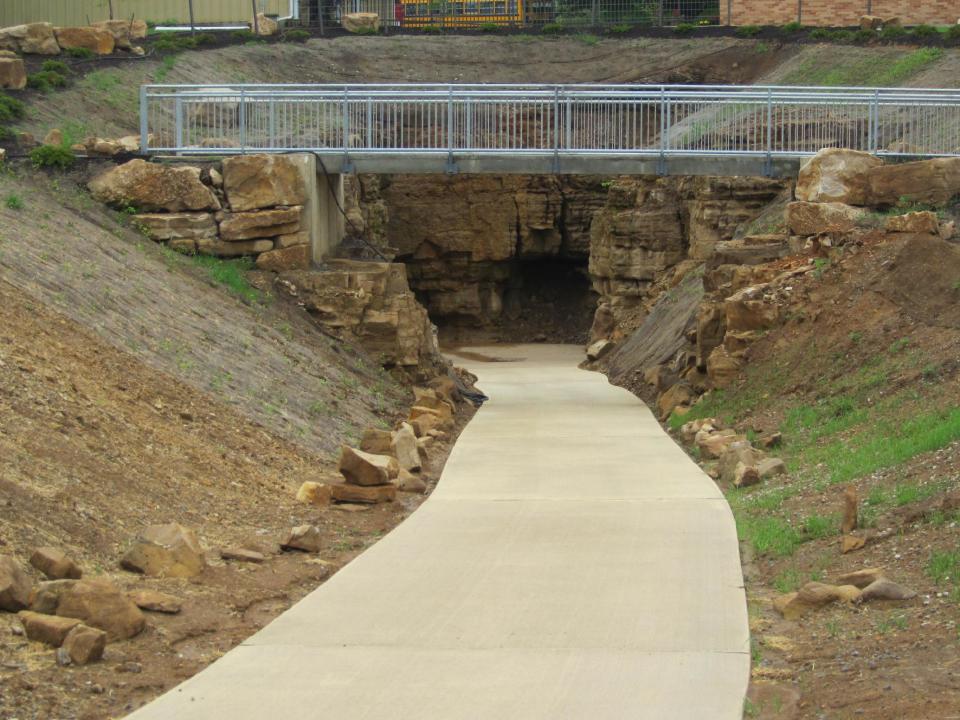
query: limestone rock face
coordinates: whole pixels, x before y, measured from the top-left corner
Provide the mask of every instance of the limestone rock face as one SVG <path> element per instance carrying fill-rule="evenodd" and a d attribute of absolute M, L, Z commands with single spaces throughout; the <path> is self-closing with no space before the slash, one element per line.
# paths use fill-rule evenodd
<path fill-rule="evenodd" d="M 882 206 L 896 205 L 902 198 L 915 202 L 929 203 L 937 205 L 946 203 L 960 193 L 960 158 L 937 158 L 928 160 L 896 164 L 871 166 L 865 175 L 869 200 L 868 204 Z"/>
<path fill-rule="evenodd" d="M 111 169 L 93 179 L 89 184 L 92 195 L 98 201 L 117 206 L 131 206 L 148 211 L 164 211 L 176 213 L 185 211 L 220 210 L 220 204 L 213 192 L 201 182 L 199 169 L 190 167 L 174 167 L 151 163 L 136 159 Z"/>
<path fill-rule="evenodd" d="M 98 55 L 108 55 L 114 52 L 115 44 L 115 38 L 111 31 L 102 27 L 87 26 L 81 27 L 55 28 L 56 41 L 62 49 L 86 49 Z"/>
<path fill-rule="evenodd" d="M 154 214 L 146 213 L 137 215 L 136 219 L 146 230 L 150 238 L 159 241 L 169 240 L 177 238 L 212 238 L 217 236 L 217 226 L 212 213 L 160 213 Z"/>
<path fill-rule="evenodd" d="M 38 22 L 4 28 L 0 29 L 0 49 L 19 51 L 26 54 L 57 55 L 62 51 L 57 41 L 52 24 L 47 22 Z"/>
<path fill-rule="evenodd" d="M 380 22 L 378 13 L 366 12 L 346 13 L 342 19 L 342 25 L 345 30 L 352 33 L 367 33 L 378 32 L 380 28 Z"/>
<path fill-rule="evenodd" d="M 870 204 L 870 198 L 873 194 L 868 177 L 869 172 L 882 166 L 884 161 L 868 153 L 838 148 L 827 148 L 820 151 L 801 166 L 795 192 L 797 200 L 809 202 L 836 202 L 861 206 Z"/>
<path fill-rule="evenodd" d="M 292 206 L 303 205 L 306 198 L 306 191 L 303 179 L 295 163 L 289 158 L 279 155 L 245 155 L 227 158 L 223 162 L 223 179 L 225 193 L 231 209 L 235 212 L 240 212 L 282 206 Z"/>
<path fill-rule="evenodd" d="M 151 576 L 182 577 L 190 577 L 200 574 L 206 567 L 203 551 L 195 533 L 190 529 L 176 523 L 149 526 L 140 535 L 121 560 L 121 566 L 125 569 Z"/>
<path fill-rule="evenodd" d="M 0 556 L 0 610 L 15 612 L 22 610 L 29 606 L 32 584 L 30 578 L 13 558 L 6 556 Z"/>
<path fill-rule="evenodd" d="M 859 216 L 864 211 L 839 202 L 812 203 L 814 202 L 797 201 L 788 204 L 786 210 L 786 222 L 789 229 L 794 235 L 807 236 L 816 235 L 822 233 L 842 233 L 853 229 Z"/>
<path fill-rule="evenodd" d="M 50 547 L 41 547 L 34 551 L 30 559 L 30 564 L 52 580 L 63 579 L 78 579 L 82 577 L 82 572 L 79 566 L 58 549 Z"/>
<path fill-rule="evenodd" d="M 9 51 L 0 50 L 0 89 L 8 89 L 19 90 L 25 88 L 27 83 L 27 76 L 24 64 L 22 60 Z"/>
<path fill-rule="evenodd" d="M 337 260 L 328 262 L 330 272 L 296 271 L 282 273 L 281 278 L 297 289 L 298 296 L 310 313 L 321 323 L 333 329 L 349 331 L 369 353 L 388 366 L 395 365 L 416 370 L 428 378 L 438 375 L 445 366 L 439 352 L 433 328 L 425 310 L 410 291 L 404 265 L 393 263 L 372 263 Z"/>
<path fill-rule="evenodd" d="M 145 626 L 145 619 L 139 608 L 108 580 L 96 578 L 76 581 L 61 594 L 55 614 L 64 617 L 81 619 L 87 625 L 106 631 L 109 638 L 113 640 L 130 638 L 142 631 Z"/>
<path fill-rule="evenodd" d="M 281 208 L 248 212 L 227 213 L 220 224 L 220 235 L 223 240 L 241 240 L 274 237 L 298 232 L 300 228 L 302 206 L 295 206 L 287 208 Z"/>

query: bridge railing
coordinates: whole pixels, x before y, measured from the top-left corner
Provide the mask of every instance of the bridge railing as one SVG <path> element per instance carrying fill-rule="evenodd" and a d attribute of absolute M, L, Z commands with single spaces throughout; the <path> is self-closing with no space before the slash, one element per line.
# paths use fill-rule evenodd
<path fill-rule="evenodd" d="M 806 156 L 824 147 L 845 147 L 884 155 L 907 156 L 960 156 L 960 89 L 815 88 L 807 87 L 634 85 L 422 85 L 232 85 L 228 86 L 174 85 L 144 86 L 141 91 L 141 130 L 143 150 L 150 153 L 209 154 L 298 151 L 388 154 L 433 153 L 461 154 L 662 155 Z"/>

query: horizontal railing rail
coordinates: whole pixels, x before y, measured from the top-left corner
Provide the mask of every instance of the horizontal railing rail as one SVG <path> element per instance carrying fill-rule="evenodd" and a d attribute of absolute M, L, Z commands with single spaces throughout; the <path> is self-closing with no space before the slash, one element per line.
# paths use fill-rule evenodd
<path fill-rule="evenodd" d="M 644 156 L 725 155 L 768 158 L 808 156 L 825 147 L 844 147 L 878 154 L 905 157 L 960 156 L 960 89 L 867 88 L 863 87 L 833 88 L 786 86 L 583 85 L 447 85 L 427 84 L 297 85 L 152 85 L 141 88 L 141 140 L 144 153 L 209 154 L 306 151 L 326 154 L 361 155 L 446 154 L 452 171 L 458 156 L 551 155 L 555 158 L 579 156 Z"/>

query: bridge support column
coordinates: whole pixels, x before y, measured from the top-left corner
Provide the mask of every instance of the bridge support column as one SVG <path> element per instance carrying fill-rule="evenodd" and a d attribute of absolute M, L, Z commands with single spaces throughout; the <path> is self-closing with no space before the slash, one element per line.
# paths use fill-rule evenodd
<path fill-rule="evenodd" d="M 325 174 L 316 156 L 310 153 L 302 153 L 289 156 L 301 173 L 306 191 L 303 214 L 303 227 L 309 236 L 312 262 L 318 263 L 344 239 L 346 229 L 345 219 L 341 210 L 344 206 L 344 189 L 343 176 L 339 174 Z"/>

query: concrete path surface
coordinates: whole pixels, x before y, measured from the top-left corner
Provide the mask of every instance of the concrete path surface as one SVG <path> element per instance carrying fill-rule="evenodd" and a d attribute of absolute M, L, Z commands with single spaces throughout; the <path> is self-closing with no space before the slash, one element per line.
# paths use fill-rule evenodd
<path fill-rule="evenodd" d="M 579 370 L 581 348 L 538 345 L 473 349 L 511 361 L 459 360 L 480 377 L 479 387 L 491 397 L 458 439 L 436 491 L 412 516 L 286 613 L 201 673 L 131 716 L 137 720 L 277 720 L 320 718 L 335 720 L 538 720 L 543 719 L 732 720 L 741 718 L 750 665 L 746 607 L 733 516 L 717 487 L 662 430 L 647 408 L 629 393 L 609 385 L 603 375 Z"/>

